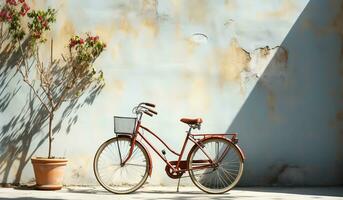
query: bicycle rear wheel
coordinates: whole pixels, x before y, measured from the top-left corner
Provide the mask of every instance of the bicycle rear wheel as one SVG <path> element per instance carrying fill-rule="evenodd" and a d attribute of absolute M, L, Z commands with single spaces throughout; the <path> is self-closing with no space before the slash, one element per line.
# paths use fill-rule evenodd
<path fill-rule="evenodd" d="M 144 147 L 140 143 L 136 142 L 133 150 L 132 155 L 125 165 L 121 165 L 121 160 L 125 160 L 128 156 L 131 145 L 131 138 L 127 137 L 117 137 L 109 140 L 102 144 L 97 151 L 94 159 L 93 166 L 94 172 L 97 179 L 101 186 L 102 186 L 107 190 L 113 193 L 120 194 L 125 194 L 133 192 L 141 187 L 145 182 L 148 176 L 149 166 L 149 158 L 147 153 Z"/>
<path fill-rule="evenodd" d="M 230 190 L 237 184 L 241 177 L 243 172 L 243 160 L 242 156 L 240 152 L 234 144 L 223 138 L 209 138 L 202 142 L 205 153 L 197 146 L 193 149 L 191 151 L 188 158 L 188 164 L 189 174 L 191 179 L 196 186 L 203 191 L 207 193 L 216 194 L 224 193 Z M 206 154 L 214 161 L 215 164 L 218 160 L 218 166 L 212 166 Z"/>

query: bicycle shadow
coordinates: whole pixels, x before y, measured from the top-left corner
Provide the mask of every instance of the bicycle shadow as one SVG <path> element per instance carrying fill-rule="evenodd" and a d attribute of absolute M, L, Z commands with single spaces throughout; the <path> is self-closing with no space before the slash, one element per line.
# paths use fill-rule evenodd
<path fill-rule="evenodd" d="M 187 191 L 182 191 L 183 188 L 181 187 L 179 192 L 176 192 L 176 188 L 175 186 L 175 191 L 171 191 L 170 188 L 166 189 L 151 189 L 151 187 L 147 187 L 139 189 L 131 194 L 126 194 L 120 195 L 120 197 L 136 199 L 172 199 L 180 199 L 184 200 L 191 199 L 199 199 L 199 195 L 203 199 L 232 199 L 252 197 L 254 196 L 243 195 L 236 197 L 231 196 L 230 192 L 223 194 L 216 195 L 208 194 L 207 194 L 203 192 L 199 191 L 198 192 L 196 186 L 191 192 L 188 188 Z M 109 195 L 116 195 L 109 192 L 101 188 L 73 188 L 67 187 L 66 190 L 69 193 L 90 194 Z"/>
<path fill-rule="evenodd" d="M 15 197 L 10 199 L 19 200 L 45 200 L 48 198 L 43 198 L 29 197 Z M 58 198 L 49 198 L 49 200 L 63 200 L 62 198 L 56 199 Z M 8 200 L 8 198 L 1 198 L 0 196 L 0 200 Z"/>

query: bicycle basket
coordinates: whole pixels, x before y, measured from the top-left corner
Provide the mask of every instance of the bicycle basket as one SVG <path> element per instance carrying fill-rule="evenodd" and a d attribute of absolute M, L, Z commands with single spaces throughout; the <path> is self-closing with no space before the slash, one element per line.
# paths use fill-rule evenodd
<path fill-rule="evenodd" d="M 129 117 L 124 117 L 114 116 L 114 132 L 117 134 L 133 134 L 135 130 L 134 131 L 135 127 L 137 118 Z"/>

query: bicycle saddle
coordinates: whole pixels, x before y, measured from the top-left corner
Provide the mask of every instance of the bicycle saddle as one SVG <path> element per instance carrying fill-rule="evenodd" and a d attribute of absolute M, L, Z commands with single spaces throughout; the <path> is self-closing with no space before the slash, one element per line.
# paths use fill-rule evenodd
<path fill-rule="evenodd" d="M 187 124 L 192 124 L 190 125 L 195 124 L 199 124 L 203 122 L 202 118 L 193 118 L 195 119 L 187 118 L 181 118 L 180 121 Z"/>

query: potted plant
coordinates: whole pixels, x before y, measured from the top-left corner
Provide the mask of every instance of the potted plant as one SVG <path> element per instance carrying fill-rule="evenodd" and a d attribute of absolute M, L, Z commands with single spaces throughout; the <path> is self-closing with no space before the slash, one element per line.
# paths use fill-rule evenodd
<path fill-rule="evenodd" d="M 103 75 L 102 71 L 96 72 L 93 63 L 98 58 L 105 48 L 106 44 L 99 40 L 99 36 L 94 36 L 87 34 L 85 39 L 79 36 L 75 36 L 70 39 L 68 46 L 68 54 L 59 59 L 53 58 L 53 40 L 51 40 L 50 47 L 50 59 L 43 59 L 40 54 L 42 45 L 46 45 L 47 40 L 44 35 L 45 32 L 50 30 L 51 25 L 56 21 L 56 9 L 38 10 L 33 10 L 29 12 L 30 8 L 25 2 L 25 0 L 7 0 L 0 12 L 1 28 L 4 28 L 3 23 L 5 23 L 12 41 L 16 46 L 21 55 L 17 65 L 17 70 L 34 95 L 45 109 L 47 115 L 48 125 L 48 150 L 47 157 L 35 157 L 31 158 L 36 178 L 36 185 L 38 189 L 61 189 L 64 170 L 68 159 L 52 156 L 52 146 L 54 135 L 52 130 L 53 126 L 54 116 L 64 102 L 77 99 L 83 94 L 93 85 L 103 85 Z M 27 17 L 27 30 L 22 26 L 22 17 Z"/>

